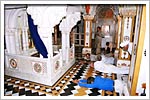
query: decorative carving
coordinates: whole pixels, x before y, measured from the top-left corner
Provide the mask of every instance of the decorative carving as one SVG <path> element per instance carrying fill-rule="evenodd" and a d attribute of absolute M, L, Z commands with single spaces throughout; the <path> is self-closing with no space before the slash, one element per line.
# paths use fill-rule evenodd
<path fill-rule="evenodd" d="M 123 41 L 130 41 L 130 36 L 132 32 L 132 19 L 133 21 L 132 17 L 124 17 L 124 29 L 123 33 L 124 31 L 123 36 Z"/>
<path fill-rule="evenodd" d="M 61 19 L 65 16 L 66 16 L 66 12 L 67 6 L 58 6 L 60 7 L 56 6 L 51 7 L 49 6 L 50 7 L 46 6 L 42 6 L 42 7 L 39 5 L 33 6 L 35 5 L 32 5 L 28 6 L 27 10 L 28 14 L 29 14 L 31 15 L 33 20 L 34 20 L 34 25 L 38 25 L 40 27 L 49 27 L 51 28 L 56 25 L 59 24 Z M 49 20 L 52 19 L 54 20 Z M 59 12 L 61 13 L 58 13 Z"/>
<path fill-rule="evenodd" d="M 125 5 L 119 8 L 119 13 L 124 16 L 135 16 L 136 14 L 136 6 L 130 5 Z"/>
<path fill-rule="evenodd" d="M 35 63 L 33 67 L 34 67 L 34 71 L 38 73 L 41 73 L 42 71 L 42 67 L 39 63 Z"/>
<path fill-rule="evenodd" d="M 76 24 L 81 18 L 80 17 L 80 13 L 79 12 L 75 12 L 77 13 L 68 14 L 66 18 L 62 20 L 62 22 L 60 24 L 59 28 L 62 32 L 62 34 L 69 33 L 71 31 L 72 27 L 74 27 Z"/>
<path fill-rule="evenodd" d="M 59 66 L 59 61 L 56 61 L 55 64 L 55 70 L 58 70 Z"/>
<path fill-rule="evenodd" d="M 90 15 L 87 15 L 83 16 L 83 19 L 88 21 L 92 21 L 94 18 L 95 17 Z"/>
<path fill-rule="evenodd" d="M 11 67 L 13 68 L 17 68 L 17 61 L 15 59 L 11 59 L 10 62 Z"/>
<path fill-rule="evenodd" d="M 129 39 L 129 36 L 124 36 L 123 40 L 125 41 L 129 41 L 130 37 Z"/>

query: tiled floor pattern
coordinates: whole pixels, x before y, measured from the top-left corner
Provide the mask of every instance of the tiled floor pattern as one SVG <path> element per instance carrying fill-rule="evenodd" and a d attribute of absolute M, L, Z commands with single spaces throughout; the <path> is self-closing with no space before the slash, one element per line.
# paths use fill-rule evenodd
<path fill-rule="evenodd" d="M 64 87 L 73 76 L 76 72 L 80 66 L 76 66 L 76 64 L 71 68 L 66 72 L 66 73 L 53 87 L 40 84 L 32 82 L 25 80 L 20 79 L 8 76 L 5 75 L 4 80 L 4 95 L 7 96 L 47 96 L 49 95 L 56 96 L 61 92 Z"/>
<path fill-rule="evenodd" d="M 75 79 L 80 79 L 79 77 L 75 77 L 80 75 L 78 75 L 79 73 L 77 72 L 75 76 L 67 83 L 67 85 L 64 89 L 60 94 L 60 96 L 119 96 L 119 93 L 117 93 L 114 91 L 108 91 L 100 90 L 96 88 L 93 88 L 95 89 L 81 87 L 76 84 L 72 83 L 72 80 Z M 103 73 L 101 72 L 96 74 L 93 68 L 92 68 L 87 65 L 83 65 L 81 69 L 79 71 L 81 72 L 82 69 L 84 71 L 81 78 L 83 79 L 84 78 L 88 78 L 86 77 L 92 76 L 94 77 L 96 75 L 100 75 L 101 77 L 105 77 L 110 78 L 114 80 L 118 78 L 117 77 L 116 74 L 111 74 Z"/>
<path fill-rule="evenodd" d="M 16 78 L 8 76 L 5 76 L 4 85 L 4 92 L 5 96 L 119 96 L 119 94 L 114 91 L 105 91 L 97 89 L 93 89 L 81 87 L 71 81 L 74 79 L 81 79 L 86 78 L 90 76 L 100 75 L 101 77 L 105 77 L 110 78 L 114 80 L 117 79 L 117 75 L 116 74 L 112 74 L 102 73 L 101 72 L 96 74 L 94 71 L 95 70 L 87 65 L 89 64 L 80 65 L 76 64 L 56 83 L 53 87 L 47 86 L 40 84 L 23 80 Z"/>

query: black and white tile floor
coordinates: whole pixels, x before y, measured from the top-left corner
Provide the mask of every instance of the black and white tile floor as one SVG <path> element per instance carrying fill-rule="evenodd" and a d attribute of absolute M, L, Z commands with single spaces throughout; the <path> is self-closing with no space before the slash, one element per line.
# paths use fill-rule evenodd
<path fill-rule="evenodd" d="M 94 89 L 89 88 L 89 89 L 84 90 L 80 90 L 80 86 L 77 86 L 79 85 L 73 83 L 72 80 L 75 79 L 79 79 L 83 78 L 81 79 L 85 78 L 86 72 L 88 72 L 89 66 L 83 66 L 83 67 L 78 70 L 78 71 L 70 81 L 68 82 L 63 91 L 61 91 L 60 96 L 113 96 L 115 94 L 115 96 L 119 96 L 119 93 L 113 93 L 115 92 L 113 91 L 105 91 L 94 88 Z M 95 75 L 100 75 L 102 77 L 109 77 L 111 78 L 112 76 L 112 74 L 102 73 L 95 74 L 94 70 L 92 73 L 93 78 Z M 113 75 L 115 78 L 116 79 L 117 79 L 116 76 L 116 74 Z M 85 92 L 85 94 L 82 94 L 82 92 Z M 81 76 L 81 72 L 83 72 L 82 74 Z"/>
<path fill-rule="evenodd" d="M 67 71 L 65 75 L 61 78 L 59 82 L 54 85 L 56 86 L 53 86 L 53 87 L 40 84 L 32 82 L 25 80 L 20 79 L 8 76 L 5 76 L 4 79 L 4 95 L 7 96 L 14 96 L 12 95 L 21 96 L 49 96 L 47 95 L 53 96 L 57 96 L 63 88 L 68 82 L 70 79 L 76 72 L 79 67 L 79 66 L 74 65 L 74 66 Z"/>
<path fill-rule="evenodd" d="M 16 78 L 8 76 L 5 76 L 4 81 L 4 95 L 7 96 L 81 96 L 82 93 L 82 96 L 119 96 L 119 93 L 117 93 L 114 91 L 105 91 L 97 89 L 92 89 L 82 88 L 76 84 L 71 81 L 74 79 L 81 79 L 85 78 L 85 76 L 89 70 L 90 67 L 88 65 L 84 65 L 78 66 L 79 65 L 74 65 L 67 73 L 62 79 L 60 79 L 61 81 L 57 83 L 57 84 L 55 87 L 47 86 L 40 84 Z M 99 75 L 102 77 L 104 77 L 113 78 L 114 80 L 117 79 L 117 75 L 116 74 L 112 74 L 102 73 L 103 72 L 96 74 L 95 72 L 91 72 L 92 74 L 92 76 Z"/>

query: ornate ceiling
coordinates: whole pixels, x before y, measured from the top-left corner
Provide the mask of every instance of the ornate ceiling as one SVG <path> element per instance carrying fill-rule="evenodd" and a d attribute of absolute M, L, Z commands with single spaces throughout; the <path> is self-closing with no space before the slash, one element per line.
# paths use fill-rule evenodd
<path fill-rule="evenodd" d="M 96 17 L 97 19 L 106 18 L 110 18 L 110 19 L 114 18 L 115 15 L 118 15 L 119 11 L 119 10 L 118 6 L 120 5 L 108 5 L 104 4 L 106 5 L 97 5 L 96 12 Z"/>

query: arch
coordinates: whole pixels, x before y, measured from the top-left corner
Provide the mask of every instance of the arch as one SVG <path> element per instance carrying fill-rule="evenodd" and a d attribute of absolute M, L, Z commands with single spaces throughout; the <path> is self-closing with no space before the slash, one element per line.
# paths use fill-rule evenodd
<path fill-rule="evenodd" d="M 80 13 L 78 12 L 72 14 L 68 14 L 64 20 L 62 20 L 62 22 L 60 24 L 60 30 L 66 29 L 63 31 L 69 32 L 70 34 L 71 29 L 76 25 L 79 20 L 81 20 L 80 15 Z"/>
<path fill-rule="evenodd" d="M 21 16 L 23 15 L 23 19 L 24 17 L 25 9 L 16 9 L 12 10 L 13 11 L 9 14 L 8 21 L 8 28 L 12 29 L 17 28 L 17 19 L 18 15 L 22 15 Z"/>

